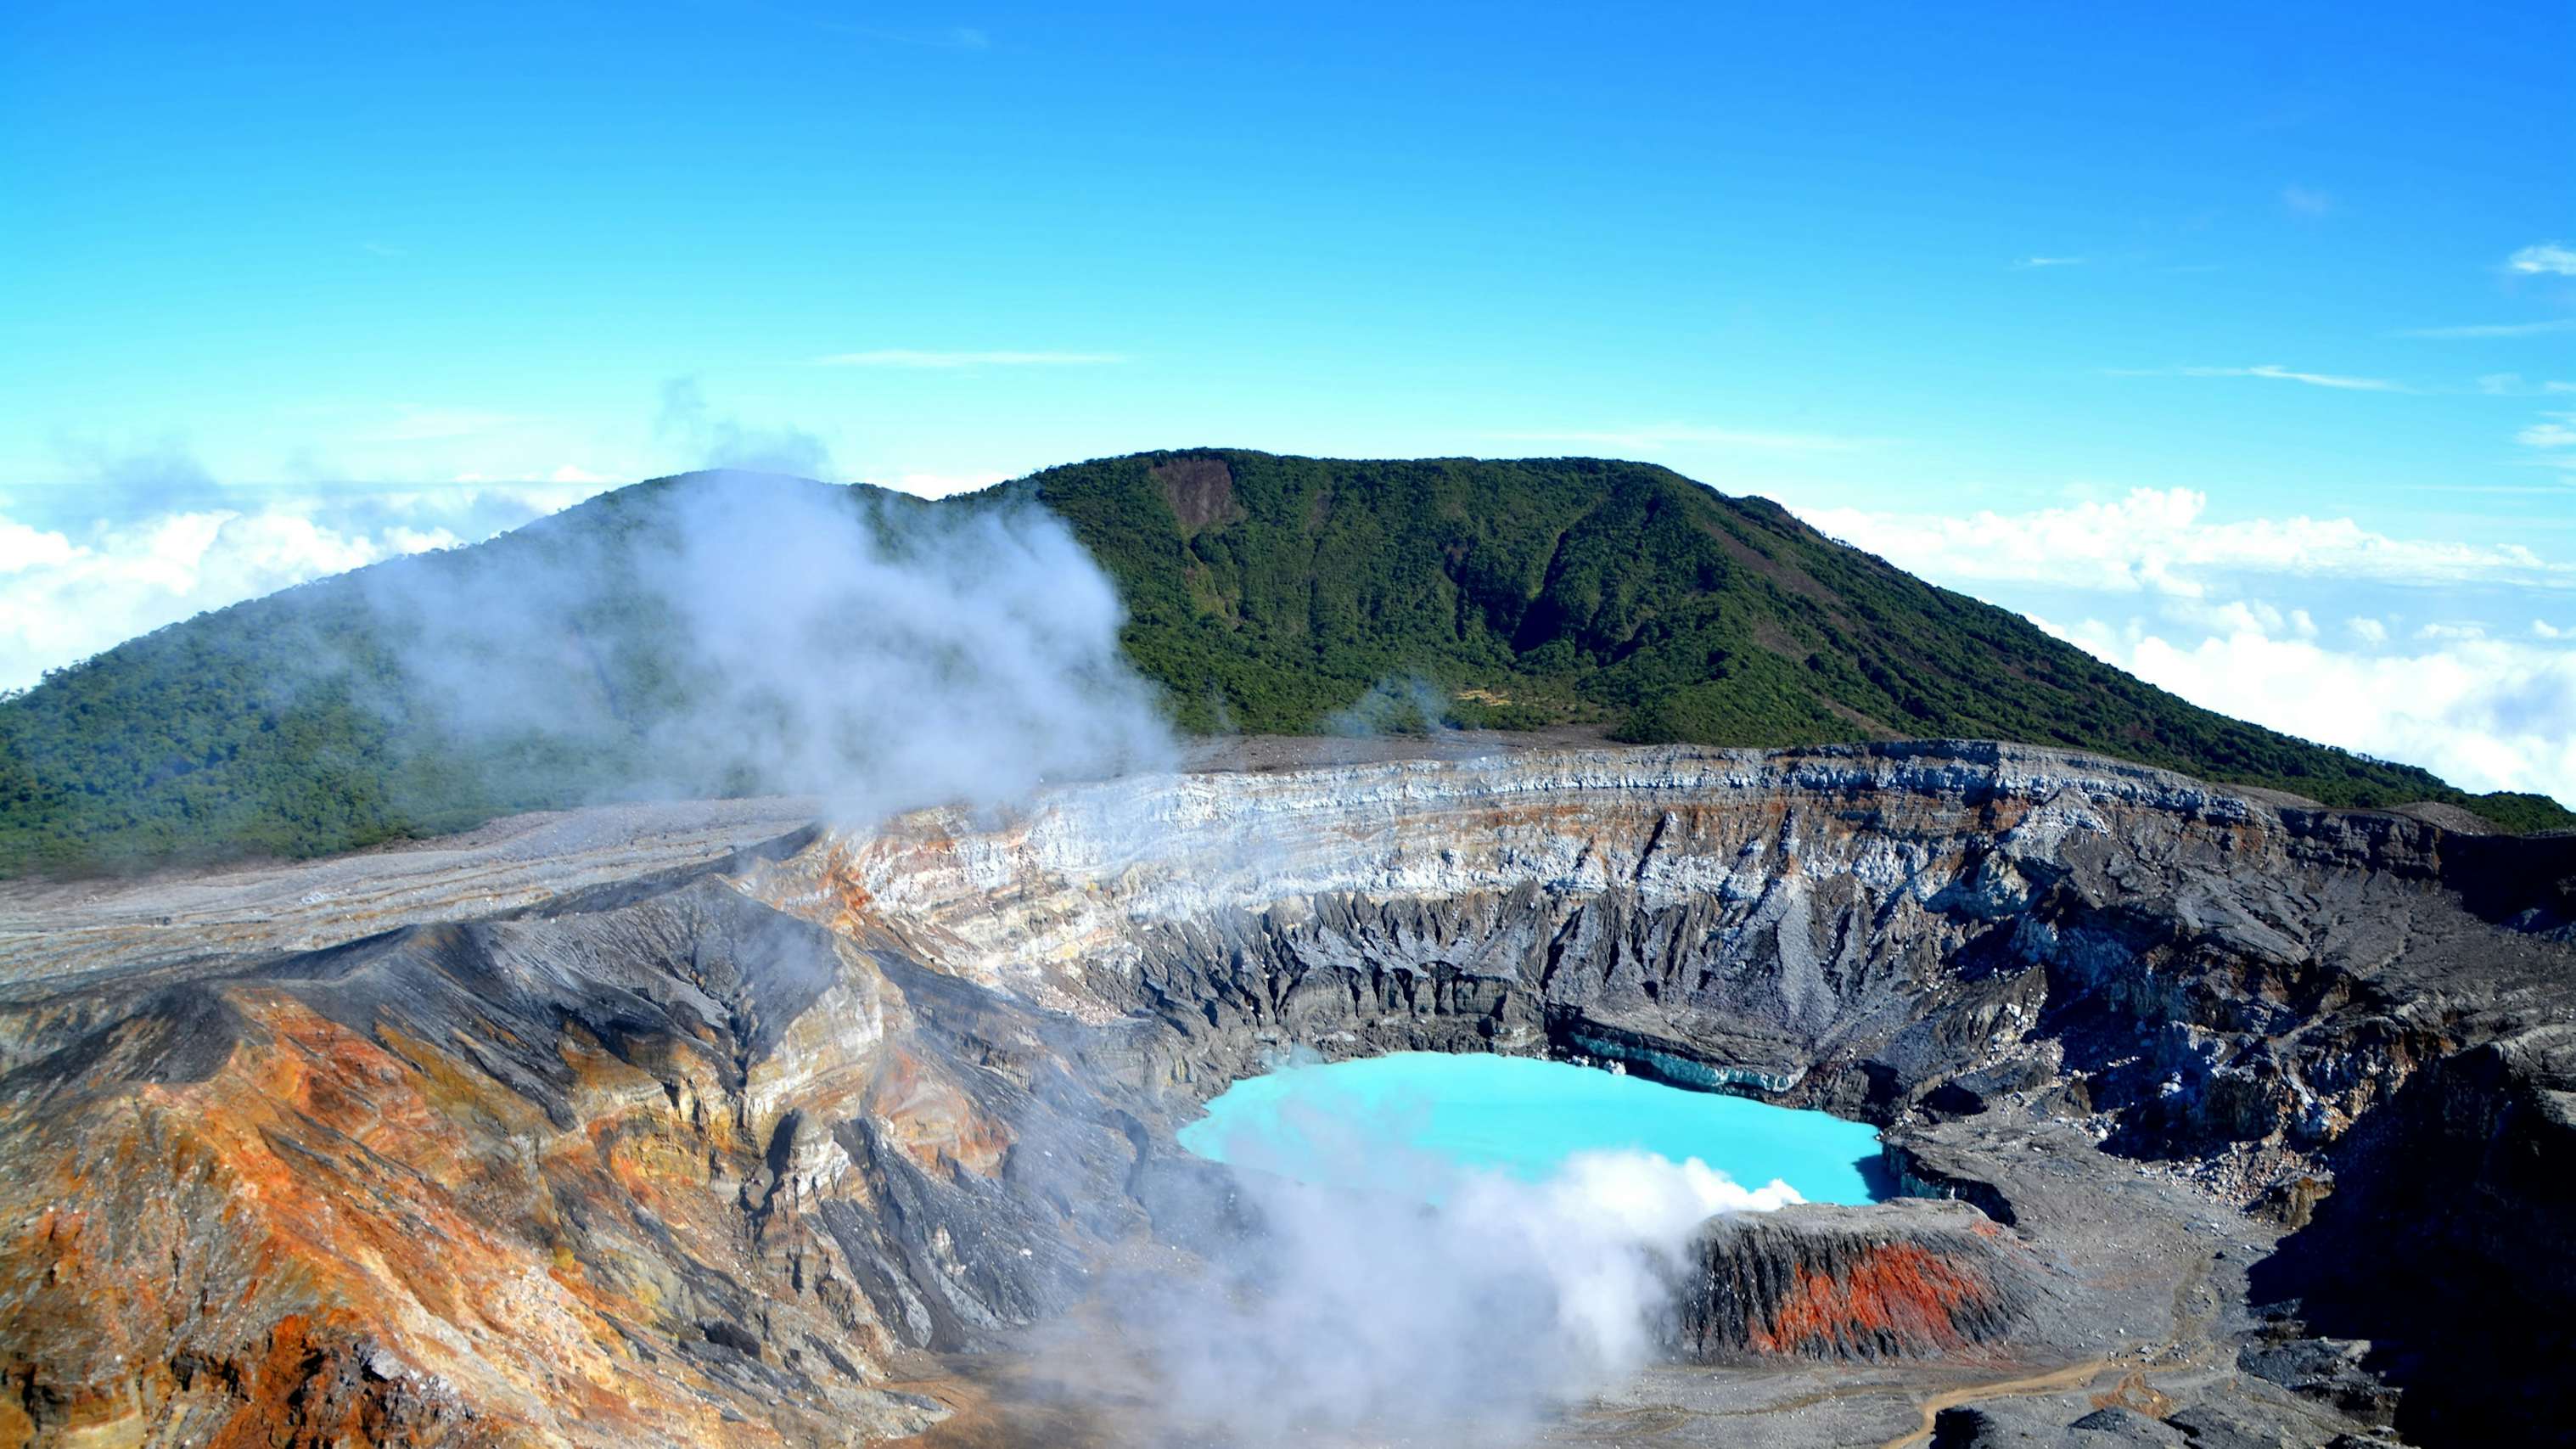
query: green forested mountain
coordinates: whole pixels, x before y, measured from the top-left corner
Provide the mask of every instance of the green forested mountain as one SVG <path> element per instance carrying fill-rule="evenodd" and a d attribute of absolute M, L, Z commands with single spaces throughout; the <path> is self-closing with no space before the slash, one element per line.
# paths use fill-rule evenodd
<path fill-rule="evenodd" d="M 2348 805 L 2450 800 L 2517 831 L 2576 823 L 2562 806 L 2535 795 L 2464 795 L 2429 773 L 2304 742 L 2192 706 L 2046 635 L 2018 616 L 1933 586 L 1816 533 L 1767 500 L 1727 497 L 1656 466 L 1594 460 L 1343 462 L 1202 449 L 1110 459 L 1050 470 L 969 498 L 920 505 L 869 489 L 843 490 L 890 521 L 1034 501 L 1059 514 L 1114 577 L 1128 611 L 1125 650 L 1189 730 L 1314 731 L 1387 679 L 1428 680 L 1453 722 L 1506 728 L 1593 720 L 1627 740 L 1772 745 L 1913 737 L 1970 737 L 2070 746 Z M 0 704 L 0 871 L 89 869 L 248 852 L 305 855 L 459 827 L 498 812 L 589 799 L 648 778 L 665 788 L 738 791 L 763 784 L 734 759 L 639 759 L 640 730 L 694 685 L 654 644 L 661 601 L 606 570 L 577 597 L 517 603 L 512 584 L 615 538 L 673 526 L 667 504 L 688 489 L 792 486 L 702 475 L 625 489 L 470 550 L 392 563 L 218 611 L 128 642 Z M 460 739 L 398 660 L 410 629 L 534 632 L 580 685 L 543 731 Z M 464 620 L 412 620 L 388 605 L 407 569 L 470 578 L 495 607 Z"/>

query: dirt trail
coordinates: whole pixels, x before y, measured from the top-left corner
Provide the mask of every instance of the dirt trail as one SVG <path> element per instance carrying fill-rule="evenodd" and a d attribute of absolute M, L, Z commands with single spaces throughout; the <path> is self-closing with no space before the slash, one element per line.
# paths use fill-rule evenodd
<path fill-rule="evenodd" d="M 1921 1404 L 1919 1424 L 1914 1430 L 1885 1442 L 1880 1449 L 1910 1449 L 1931 1439 L 1938 1414 L 1943 1410 L 1990 1399 L 2039 1396 L 2082 1388 L 2116 1365 L 2112 1358 L 2099 1358 L 2042 1374 L 1964 1386 L 1935 1394 Z"/>

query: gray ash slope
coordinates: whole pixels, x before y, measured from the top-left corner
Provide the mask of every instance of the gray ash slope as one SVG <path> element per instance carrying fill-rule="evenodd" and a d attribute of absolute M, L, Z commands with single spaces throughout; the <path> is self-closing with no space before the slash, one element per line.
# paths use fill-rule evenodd
<path fill-rule="evenodd" d="M 1622 1389 L 1667 1442 L 1880 1442 L 1936 1392 L 2040 1380 L 1983 1413 L 1993 1431 L 2066 1436 L 2105 1394 L 2167 1436 L 2238 1420 L 2308 1445 L 2387 1424 L 2431 1444 L 2564 1437 L 2571 1276 L 2568 1144 L 2576 841 L 2462 836 L 2409 817 L 2288 807 L 2132 765 L 2013 747 L 1953 743 L 1803 751 L 1585 750 L 1127 780 L 1065 789 L 998 823 L 929 811 L 860 835 L 818 830 L 489 913 L 282 957 L 257 946 L 302 930 L 291 905 L 198 960 L 118 963 L 114 932 L 27 933 L 0 1001 L 0 1211 L 0 1364 L 28 1433 L 486 1442 L 807 1443 L 914 1432 L 1117 1442 L 1126 1405 L 1041 1420 L 995 1376 L 1027 1329 L 1088 1311 L 1108 1263 L 1148 1242 L 1217 1251 L 1242 1225 L 1169 1135 L 1206 1097 L 1284 1048 L 1546 1051 L 1883 1123 L 1903 1182 L 1960 1203 L 1788 1211 L 1708 1240 L 1674 1352 L 1719 1366 Z"/>

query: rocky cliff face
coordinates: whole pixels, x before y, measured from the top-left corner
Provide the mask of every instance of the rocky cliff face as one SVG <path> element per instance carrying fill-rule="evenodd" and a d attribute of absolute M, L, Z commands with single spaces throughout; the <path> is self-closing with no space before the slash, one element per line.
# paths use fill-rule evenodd
<path fill-rule="evenodd" d="M 1169 1132 L 1206 1097 L 1292 1043 L 1340 1056 L 1403 1047 L 1548 1052 L 1880 1121 L 1908 1181 L 1976 1203 L 1984 1215 L 1792 1234 L 1786 1218 L 1713 1234 L 1690 1336 L 1699 1353 L 2082 1357 L 2094 1330 L 2155 1306 L 2169 1347 L 2242 1318 L 2242 1282 L 2205 1313 L 2178 1281 L 2123 1280 L 2072 1202 L 2119 1200 L 2174 1227 L 2242 1205 L 2327 1227 L 2376 1121 L 2457 1150 L 2462 1207 L 2379 1196 L 2365 1234 L 2432 1232 L 2467 1258 L 2538 1238 L 2557 1254 L 2530 1290 L 2562 1308 L 2564 1204 L 2515 1185 L 2564 1129 L 2554 1079 L 2501 1042 L 2569 1017 L 2567 919 L 2576 843 L 2458 838 L 2414 819 L 2279 807 L 2150 770 L 2043 752 L 1956 745 L 1787 753 L 1603 749 L 1125 781 L 1063 789 L 1007 821 L 927 812 L 866 833 L 798 832 L 756 852 L 581 887 L 489 918 L 412 925 L 327 950 L 274 954 L 306 926 L 289 907 L 196 960 L 117 965 L 98 930 L 19 934 L 0 1008 L 1 1429 L 68 1440 L 834 1443 L 916 1431 L 960 1405 L 928 1354 L 987 1349 L 1081 1304 L 1092 1267 L 1192 1210 Z M 2172 1189 L 2124 1186 L 2148 1163 Z"/>
<path fill-rule="evenodd" d="M 1670 1077 L 1886 1117 L 1939 1081 L 2050 1077 L 2123 1151 L 2224 1160 L 2239 1191 L 2257 1190 L 2397 1091 L 2420 1065 L 2479 1034 L 2462 1021 L 2557 1006 L 2568 926 L 2551 892 L 2576 875 L 2576 842 L 2457 838 L 2406 817 L 2277 808 L 2144 768 L 1991 747 L 1758 756 L 1690 751 L 1567 752 L 1474 765 L 1400 764 L 1261 777 L 1206 776 L 1090 788 L 1010 830 L 972 833 L 937 816 L 798 856 L 751 888 L 809 919 L 898 918 L 938 969 L 1091 1018 L 1150 1010 L 1188 1041 L 1297 1040 L 1349 1051 L 1407 1045 L 1553 1046 Z M 2483 904 L 2502 933 L 2460 901 L 2516 870 L 2526 880 Z M 2043 1063 L 2020 1049 L 2035 1035 L 2058 1050 Z"/>
<path fill-rule="evenodd" d="M 2567 1431 L 2567 1364 L 2576 1351 L 2576 1256 L 2563 1248 L 2576 1216 L 2576 1031 L 2560 1023 L 2521 1030 L 2434 1062 L 2351 1132 L 2332 1156 L 2339 1184 L 2256 1275 L 2262 1296 L 2289 1304 L 2317 1331 L 2373 1340 L 2373 1365 L 2416 1388 L 2408 1424 L 2447 1442 L 2539 1442 Z"/>

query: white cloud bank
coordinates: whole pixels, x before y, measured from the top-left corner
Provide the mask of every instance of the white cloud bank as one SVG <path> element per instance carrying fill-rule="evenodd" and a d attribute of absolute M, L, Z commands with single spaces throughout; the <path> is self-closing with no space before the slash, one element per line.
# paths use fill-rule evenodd
<path fill-rule="evenodd" d="M 442 529 L 387 528 L 371 533 L 343 533 L 291 514 L 216 512 L 170 514 L 95 534 L 81 541 L 0 518 L 0 689 L 32 686 L 46 669 L 82 659 L 123 641 L 201 612 L 400 554 L 447 546 L 458 540 Z"/>
<path fill-rule="evenodd" d="M 2176 488 L 2133 490 L 2117 502 L 2090 502 L 2013 514 L 1985 511 L 1966 517 L 1907 515 L 1839 508 L 1806 510 L 1803 515 L 1813 526 L 1937 581 L 1992 581 L 2199 599 L 2226 577 L 2261 574 L 2421 585 L 2511 582 L 2576 588 L 2576 565 L 2551 563 L 2524 546 L 2402 539 L 2365 529 L 2350 518 L 2253 519 L 2227 523 L 2209 522 L 2207 493 Z"/>
<path fill-rule="evenodd" d="M 2203 492 L 2137 489 L 2118 501 L 1949 518 L 1831 509 L 1807 511 L 1808 522 L 1924 577 L 2012 605 L 2045 598 L 2041 627 L 2194 703 L 2306 738 L 2428 768 L 2465 788 L 2533 790 L 2576 803 L 2576 565 L 2545 559 L 2525 546 L 2400 538 L 2366 529 L 2347 517 L 2211 521 Z M 2503 601 L 2515 624 L 2423 616 L 2463 597 Z M 2330 599 L 2357 594 L 2414 603 L 2404 630 L 2378 612 L 2327 608 Z M 2319 628 L 2317 618 L 2344 620 L 2334 631 Z"/>
<path fill-rule="evenodd" d="M 2489 638 L 2437 625 L 2418 647 L 2397 653 L 2346 652 L 2251 621 L 2194 639 L 2179 630 L 2133 622 L 2119 628 L 2090 620 L 2057 632 L 2088 651 L 2201 705 L 2313 740 L 2425 766 L 2464 788 L 2536 790 L 2565 802 L 2576 801 L 2576 650 L 2560 644 Z"/>
<path fill-rule="evenodd" d="M 186 507 L 112 522 L 30 524 L 0 513 L 0 690 L 33 686 L 44 673 L 196 614 L 397 556 L 452 546 L 567 506 L 595 487 L 403 488 L 354 498 L 262 498 L 258 489 L 228 492 L 218 507 L 192 497 Z"/>

